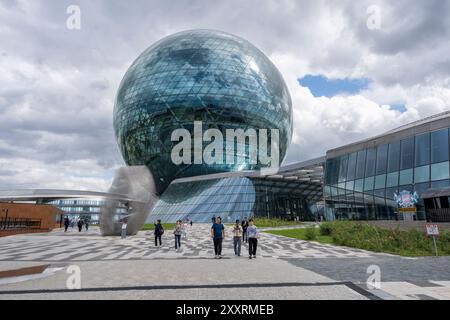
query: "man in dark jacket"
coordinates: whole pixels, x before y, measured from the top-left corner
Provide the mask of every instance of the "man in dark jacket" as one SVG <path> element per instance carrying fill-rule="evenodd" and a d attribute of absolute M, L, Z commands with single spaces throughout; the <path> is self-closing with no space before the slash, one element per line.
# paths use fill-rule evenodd
<path fill-rule="evenodd" d="M 162 235 L 164 232 L 164 230 L 161 223 L 161 220 L 158 219 L 156 224 L 155 225 L 154 233 L 155 239 L 155 246 L 158 246 L 157 241 L 159 238 L 159 243 L 160 247 L 162 244 L 162 240 L 161 242 L 162 236 Z"/>
<path fill-rule="evenodd" d="M 242 239 L 243 243 L 245 241 L 247 244 L 247 229 L 249 225 L 249 223 L 247 219 L 247 217 L 244 217 L 243 221 L 241 222 L 242 230 L 243 230 Z"/>
<path fill-rule="evenodd" d="M 64 230 L 66 233 L 70 224 L 70 221 L 68 217 L 66 216 L 64 220 L 64 224 L 65 230 Z"/>

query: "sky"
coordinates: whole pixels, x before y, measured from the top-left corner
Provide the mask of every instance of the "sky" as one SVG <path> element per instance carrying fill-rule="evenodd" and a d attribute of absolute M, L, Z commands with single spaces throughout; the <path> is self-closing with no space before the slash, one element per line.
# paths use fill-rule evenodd
<path fill-rule="evenodd" d="M 182 30 L 201 28 L 223 30 L 247 39 L 266 54 L 282 73 L 291 93 L 294 113 L 294 129 L 293 140 L 284 164 L 323 156 L 327 150 L 381 133 L 406 123 L 450 109 L 450 1 L 441 0 L 355 1 L 246 0 L 198 1 L 193 0 L 155 1 L 90 0 L 86 1 L 0 0 L 0 189 L 45 188 L 93 190 L 108 190 L 115 169 L 124 165 L 115 140 L 112 125 L 112 113 L 116 91 L 126 70 L 142 51 L 160 38 Z M 80 8 L 80 29 L 68 28 L 67 22 L 73 12 L 67 10 L 72 4 Z"/>

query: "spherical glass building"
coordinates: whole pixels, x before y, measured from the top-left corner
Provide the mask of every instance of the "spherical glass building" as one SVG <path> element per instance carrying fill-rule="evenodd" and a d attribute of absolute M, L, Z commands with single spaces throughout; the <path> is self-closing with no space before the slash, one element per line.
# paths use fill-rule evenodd
<path fill-rule="evenodd" d="M 225 129 L 278 129 L 280 162 L 283 160 L 292 135 L 292 108 L 290 95 L 281 74 L 269 59 L 259 50 L 246 40 L 227 33 L 211 30 L 192 30 L 173 34 L 158 41 L 143 52 L 133 63 L 126 73 L 118 90 L 114 111 L 114 128 L 119 147 L 126 163 L 130 165 L 147 165 L 154 176 L 158 193 L 162 193 L 175 178 L 231 171 L 260 169 L 263 165 L 246 162 L 233 164 L 187 164 L 175 165 L 171 160 L 172 149 L 178 142 L 170 141 L 173 130 L 183 128 L 189 130 L 193 136 L 194 121 L 202 121 L 204 131 L 210 128 L 218 129 L 225 134 Z M 224 154 L 230 151 L 224 147 Z"/>

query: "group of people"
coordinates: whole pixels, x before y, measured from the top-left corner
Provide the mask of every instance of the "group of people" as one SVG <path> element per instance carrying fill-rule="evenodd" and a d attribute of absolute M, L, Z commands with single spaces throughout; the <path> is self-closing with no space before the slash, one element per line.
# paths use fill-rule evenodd
<path fill-rule="evenodd" d="M 244 218 L 242 222 L 237 219 L 233 228 L 233 242 L 234 252 L 236 256 L 241 256 L 242 242 L 248 242 L 249 252 L 249 259 L 256 258 L 256 254 L 259 234 L 258 230 L 254 223 L 253 219 Z M 223 225 L 221 217 L 213 217 L 210 235 L 213 241 L 215 257 L 215 259 L 222 259 L 222 244 L 225 238 L 225 226 Z M 174 228 L 173 232 L 175 240 L 175 250 L 180 251 L 181 249 L 181 240 L 187 238 L 188 223 L 191 227 L 193 223 L 192 221 L 186 221 L 178 220 Z M 161 220 L 157 220 L 154 225 L 155 246 L 162 246 L 162 236 L 164 233 L 164 229 Z"/>
<path fill-rule="evenodd" d="M 86 231 L 88 231 L 89 226 L 90 222 L 89 219 L 85 218 L 86 219 L 79 218 L 75 220 L 75 219 L 70 220 L 69 217 L 66 216 L 64 219 L 64 232 L 68 232 L 67 231 L 69 227 L 74 228 L 75 224 L 77 225 L 79 233 L 80 232 L 81 232 L 84 226 Z"/>
<path fill-rule="evenodd" d="M 248 243 L 249 255 L 249 259 L 256 258 L 256 254 L 259 234 L 258 230 L 254 223 L 253 219 L 243 218 L 245 219 L 241 222 L 238 220 L 235 221 L 235 225 L 233 227 L 233 242 L 234 252 L 236 256 L 241 256 L 242 241 Z M 214 222 L 211 228 L 211 237 L 213 238 L 215 257 L 217 259 L 222 259 L 222 243 L 225 238 L 225 228 L 222 222 L 221 217 L 213 217 Z"/>

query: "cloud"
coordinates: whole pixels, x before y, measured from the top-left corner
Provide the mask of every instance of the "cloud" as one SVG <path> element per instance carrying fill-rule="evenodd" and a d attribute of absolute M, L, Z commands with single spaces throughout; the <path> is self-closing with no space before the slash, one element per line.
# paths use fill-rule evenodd
<path fill-rule="evenodd" d="M 2 0 L 0 4 L 0 122 L 0 182 L 3 188 L 30 187 L 47 187 L 104 190 L 108 187 L 114 169 L 123 164 L 115 142 L 112 127 L 112 112 L 116 91 L 123 75 L 130 64 L 144 49 L 157 40 L 174 32 L 197 28 L 220 29 L 246 38 L 268 55 L 281 71 L 290 89 L 293 98 L 295 122 L 294 139 L 285 163 L 321 156 L 328 149 L 381 133 L 402 124 L 449 109 L 450 93 L 450 48 L 449 35 L 450 29 L 449 2 L 437 0 L 419 2 L 378 0 L 370 1 L 296 1 L 292 0 L 244 1 L 135 1 L 131 4 L 123 1 L 75 1 L 81 8 L 82 30 L 67 30 L 66 25 L 66 9 L 74 1 L 40 1 Z M 357 93 L 325 97 L 314 97 L 310 90 L 299 85 L 298 80 L 308 74 L 318 75 L 331 79 L 370 79 L 370 84 Z M 381 10 L 381 29 L 372 31 L 366 27 L 368 5 L 377 5 Z M 391 106 L 404 105 L 402 112 Z"/>

